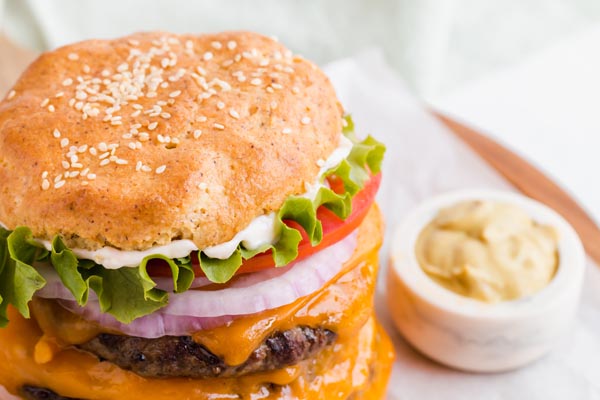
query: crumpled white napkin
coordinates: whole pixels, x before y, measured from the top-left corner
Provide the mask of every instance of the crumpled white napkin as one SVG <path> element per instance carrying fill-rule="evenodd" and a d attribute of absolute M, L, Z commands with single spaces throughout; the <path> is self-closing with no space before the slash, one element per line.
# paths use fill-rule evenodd
<path fill-rule="evenodd" d="M 354 57 L 329 64 L 325 69 L 332 80 L 345 107 L 353 116 L 358 132 L 371 133 L 388 146 L 383 171 L 384 177 L 378 200 L 386 217 L 386 243 L 382 250 L 382 270 L 386 268 L 389 243 L 395 227 L 406 213 L 419 202 L 435 194 L 452 189 L 481 187 L 513 190 L 508 183 L 457 139 L 411 96 L 405 86 L 388 68 L 379 50 L 371 50 Z M 409 346 L 394 329 L 387 313 L 383 293 L 385 274 L 381 273 L 377 299 L 379 317 L 394 341 L 397 357 L 389 387 L 388 399 L 416 400 L 517 399 L 538 400 L 567 399 L 600 400 L 600 268 L 590 261 L 587 269 L 584 290 L 577 320 L 567 336 L 554 351 L 536 363 L 516 371 L 500 374 L 470 374 L 449 369 L 424 358 Z"/>

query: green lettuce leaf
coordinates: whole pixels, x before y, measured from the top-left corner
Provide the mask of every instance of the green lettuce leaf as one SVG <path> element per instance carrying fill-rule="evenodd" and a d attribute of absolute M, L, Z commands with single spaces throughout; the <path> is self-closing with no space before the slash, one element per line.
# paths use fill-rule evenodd
<path fill-rule="evenodd" d="M 129 323 L 135 319 L 153 312 L 168 304 L 168 292 L 156 288 L 156 283 L 151 279 L 146 270 L 147 263 L 153 259 L 162 259 L 170 266 L 173 278 L 173 291 L 178 293 L 188 290 L 194 278 L 190 257 L 171 259 L 161 255 L 154 255 L 146 257 L 140 266 L 135 268 L 125 267 L 117 269 L 107 269 L 89 260 L 79 260 L 58 236 L 53 239 L 51 252 L 46 250 L 33 240 L 31 230 L 25 227 L 19 227 L 12 231 L 0 228 L 0 328 L 8 323 L 7 310 L 8 304 L 12 304 L 26 319 L 30 317 L 28 304 L 34 293 L 46 284 L 45 280 L 34 267 L 34 262 L 45 262 L 50 263 L 60 278 L 63 284 L 71 293 L 79 305 L 83 306 L 87 303 L 90 288 L 97 294 L 101 310 L 110 314 L 122 323 Z"/>
<path fill-rule="evenodd" d="M 33 239 L 31 229 L 20 227 L 11 232 L 0 227 L 0 327 L 6 326 L 8 322 L 7 307 L 11 303 L 25 318 L 29 318 L 30 314 L 28 304 L 35 292 L 43 287 L 47 281 L 31 265 L 43 251 Z"/>

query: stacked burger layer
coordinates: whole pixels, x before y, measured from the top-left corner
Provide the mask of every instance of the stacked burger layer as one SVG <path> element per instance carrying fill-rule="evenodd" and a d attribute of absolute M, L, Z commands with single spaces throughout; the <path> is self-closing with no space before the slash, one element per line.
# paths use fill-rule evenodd
<path fill-rule="evenodd" d="M 85 41 L 42 55 L 27 70 L 0 105 L 0 317 L 0 383 L 10 392 L 28 399 L 128 399 L 383 398 L 393 354 L 388 340 L 374 319 L 373 298 L 382 233 L 381 215 L 373 201 L 381 178 L 379 167 L 385 148 L 372 138 L 358 140 L 326 76 L 314 65 L 269 38 L 250 33 L 232 32 L 195 37 L 147 32 L 112 41 Z"/>

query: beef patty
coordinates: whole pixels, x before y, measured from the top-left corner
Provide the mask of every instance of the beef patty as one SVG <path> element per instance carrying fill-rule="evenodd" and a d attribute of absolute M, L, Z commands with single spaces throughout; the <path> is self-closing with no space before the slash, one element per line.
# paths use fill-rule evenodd
<path fill-rule="evenodd" d="M 227 365 L 222 359 L 188 336 L 166 336 L 154 339 L 110 334 L 101 334 L 90 341 L 78 346 L 81 349 L 87 351 L 124 369 L 130 370 L 142 376 L 155 378 L 184 377 L 196 378 L 237 377 L 252 373 L 276 370 L 286 367 L 315 356 L 319 351 L 333 343 L 338 335 L 328 329 L 300 326 L 291 329 L 275 333 L 264 341 L 243 364 L 235 366 Z"/>

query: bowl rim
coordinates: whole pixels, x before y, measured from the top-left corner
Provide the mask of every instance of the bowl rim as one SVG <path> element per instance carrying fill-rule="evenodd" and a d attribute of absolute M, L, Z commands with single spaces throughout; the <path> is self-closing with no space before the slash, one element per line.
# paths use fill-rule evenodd
<path fill-rule="evenodd" d="M 570 224 L 554 210 L 539 202 L 518 193 L 491 189 L 464 189 L 443 193 L 428 199 L 409 212 L 395 231 L 390 250 L 390 271 L 396 274 L 413 293 L 437 308 L 453 315 L 488 320 L 526 318 L 545 313 L 574 291 L 579 291 L 585 268 L 585 253 L 580 238 Z M 514 300 L 495 303 L 488 303 L 463 296 L 443 287 L 428 276 L 419 265 L 415 252 L 416 241 L 423 228 L 432 220 L 440 209 L 467 200 L 489 200 L 514 204 L 524 209 L 535 221 L 553 226 L 559 233 L 558 251 L 559 261 L 556 273 L 548 285 L 537 293 Z"/>

